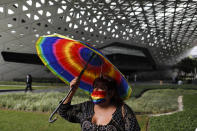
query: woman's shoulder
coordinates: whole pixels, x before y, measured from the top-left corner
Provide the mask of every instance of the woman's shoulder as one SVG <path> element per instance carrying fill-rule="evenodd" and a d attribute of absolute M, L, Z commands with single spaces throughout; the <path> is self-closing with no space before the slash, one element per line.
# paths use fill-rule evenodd
<path fill-rule="evenodd" d="M 132 107 L 130 107 L 126 104 L 122 105 L 124 106 L 125 112 L 125 122 L 126 120 L 125 126 L 125 130 L 131 130 L 140 131 L 140 127 L 137 120 L 135 115 L 131 108 Z"/>
<path fill-rule="evenodd" d="M 89 111 L 92 110 L 93 106 L 94 106 L 92 101 L 85 101 L 87 102 L 80 103 L 80 104 L 82 108 L 82 110 L 86 111 L 89 110 Z"/>
<path fill-rule="evenodd" d="M 123 105 L 123 110 L 125 110 L 125 113 L 128 114 L 134 114 L 134 113 L 131 107 L 125 103 Z"/>
<path fill-rule="evenodd" d="M 93 102 L 91 101 L 84 101 L 86 102 L 82 102 L 81 105 L 88 106 L 93 105 Z"/>
<path fill-rule="evenodd" d="M 131 107 L 125 103 L 123 103 L 123 107 L 126 109 L 131 109 Z"/>

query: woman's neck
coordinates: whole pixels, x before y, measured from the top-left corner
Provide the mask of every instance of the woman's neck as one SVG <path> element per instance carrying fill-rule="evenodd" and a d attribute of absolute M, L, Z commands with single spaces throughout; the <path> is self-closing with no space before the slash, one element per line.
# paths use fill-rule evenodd
<path fill-rule="evenodd" d="M 93 123 L 97 125 L 105 125 L 109 124 L 112 119 L 113 115 L 117 108 L 115 108 L 117 107 L 111 104 L 107 104 L 101 103 L 103 104 L 95 104 L 94 107 L 94 114 L 92 118 L 92 123 Z"/>
<path fill-rule="evenodd" d="M 104 108 L 102 109 L 106 108 L 104 109 L 112 107 L 117 107 L 112 104 L 108 102 L 103 102 L 105 103 L 95 104 L 96 109 L 97 108 L 101 108 L 99 109 Z"/>

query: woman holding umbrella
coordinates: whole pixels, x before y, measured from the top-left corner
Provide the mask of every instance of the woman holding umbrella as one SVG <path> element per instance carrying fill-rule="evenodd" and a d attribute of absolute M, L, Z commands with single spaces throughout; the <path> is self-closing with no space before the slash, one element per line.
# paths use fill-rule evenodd
<path fill-rule="evenodd" d="M 131 95 L 132 90 L 127 81 L 120 71 L 110 62 L 104 54 L 94 47 L 84 42 L 78 41 L 72 39 L 58 34 L 53 34 L 55 35 L 41 36 L 36 43 L 36 47 L 38 55 L 42 61 L 48 68 L 50 70 L 63 81 L 67 84 L 70 84 L 71 89 L 68 94 L 61 102 L 51 115 L 49 119 L 50 124 L 56 120 L 52 118 L 59 108 L 59 114 L 66 119 L 73 122 L 81 123 L 82 130 L 124 130 L 139 131 L 140 129 L 134 114 L 132 110 L 122 101 L 128 99 Z M 71 101 L 78 87 L 92 94 L 91 95 L 92 101 L 87 102 L 75 105 L 70 105 Z M 108 76 L 98 77 L 103 73 Z M 78 76 L 78 78 L 74 77 Z"/>
<path fill-rule="evenodd" d="M 118 91 L 116 88 L 116 81 L 110 77 L 108 76 L 102 76 L 100 77 L 95 79 L 94 83 L 93 84 L 93 91 L 91 94 L 92 101 L 88 101 L 80 104 L 72 105 L 71 106 L 71 102 L 72 98 L 76 91 L 79 85 L 79 81 L 77 77 L 71 81 L 70 86 L 74 88 L 69 96 L 60 107 L 59 109 L 59 113 L 62 117 L 71 122 L 78 123 L 80 123 L 83 131 L 92 131 L 96 130 L 103 131 L 111 130 L 116 131 L 140 131 L 140 128 L 133 112 L 129 106 L 125 104 L 119 95 Z"/>

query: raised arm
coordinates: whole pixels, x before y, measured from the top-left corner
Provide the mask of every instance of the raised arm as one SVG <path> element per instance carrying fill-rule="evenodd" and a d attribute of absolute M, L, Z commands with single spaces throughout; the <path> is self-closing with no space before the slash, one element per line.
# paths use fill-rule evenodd
<path fill-rule="evenodd" d="M 79 123 L 82 116 L 82 109 L 83 103 L 74 105 L 71 105 L 71 101 L 74 95 L 77 90 L 79 85 L 79 81 L 78 77 L 74 78 L 70 83 L 70 89 L 73 88 L 71 93 L 70 94 L 64 102 L 60 107 L 58 111 L 59 115 L 65 119 L 71 122 L 78 123 Z"/>
<path fill-rule="evenodd" d="M 68 97 L 64 102 L 63 104 L 65 104 L 71 102 L 72 98 L 77 90 L 79 85 L 80 79 L 79 81 L 78 77 L 75 77 L 70 83 L 70 89 L 73 88 L 72 91 Z"/>

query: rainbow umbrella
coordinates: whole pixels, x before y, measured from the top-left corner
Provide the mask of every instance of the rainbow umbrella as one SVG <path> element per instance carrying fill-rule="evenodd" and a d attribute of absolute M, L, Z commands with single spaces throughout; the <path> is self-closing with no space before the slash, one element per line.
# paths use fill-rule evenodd
<path fill-rule="evenodd" d="M 71 80 L 77 76 L 81 75 L 81 77 L 79 87 L 89 93 L 90 93 L 94 90 L 93 89 L 92 85 L 94 80 L 102 74 L 103 75 L 107 75 L 113 78 L 117 81 L 118 85 L 117 89 L 122 99 L 124 100 L 130 97 L 131 93 L 131 87 L 129 86 L 127 81 L 121 73 L 107 58 L 104 54 L 97 49 L 84 42 L 78 41 L 72 39 L 58 34 L 53 35 L 41 36 L 36 43 L 36 47 L 38 55 L 47 68 L 51 71 L 63 81 L 68 84 L 72 81 Z M 80 72 L 83 70 L 83 73 Z M 85 70 L 84 68 L 85 65 Z"/>

